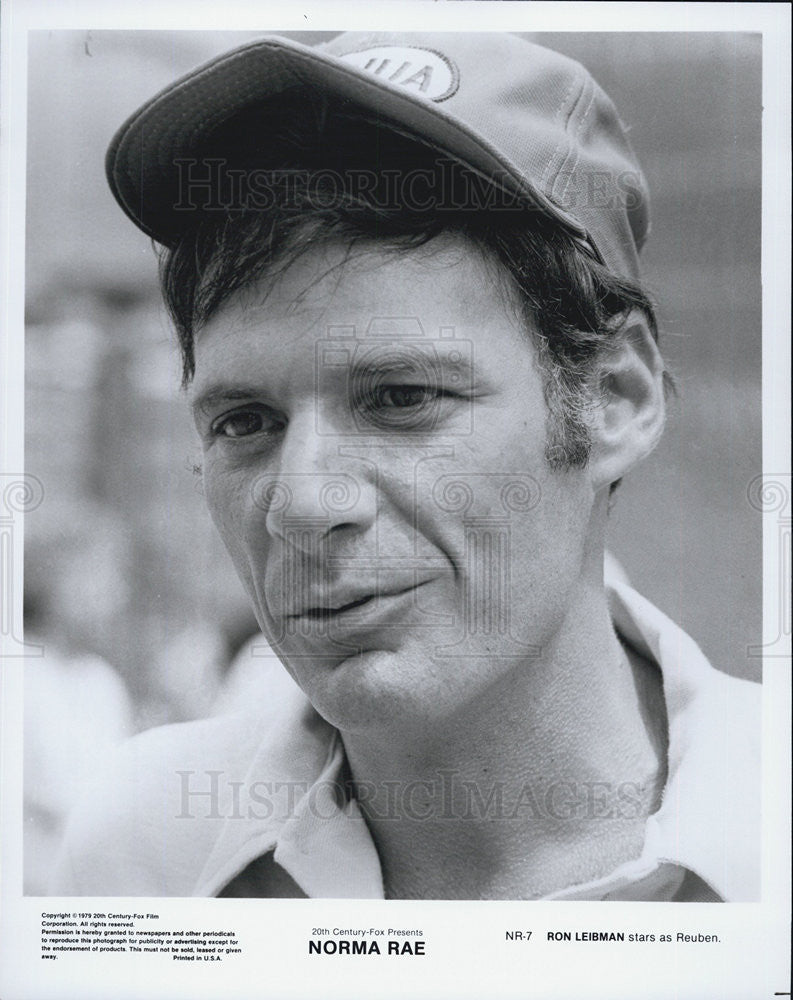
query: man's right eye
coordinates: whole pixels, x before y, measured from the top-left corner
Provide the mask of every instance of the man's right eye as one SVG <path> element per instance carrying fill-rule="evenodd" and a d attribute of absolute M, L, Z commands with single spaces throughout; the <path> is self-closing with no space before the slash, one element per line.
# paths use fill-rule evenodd
<path fill-rule="evenodd" d="M 213 421 L 211 431 L 213 437 L 237 439 L 249 437 L 261 433 L 271 433 L 279 429 L 280 423 L 265 409 L 248 407 L 225 414 Z"/>

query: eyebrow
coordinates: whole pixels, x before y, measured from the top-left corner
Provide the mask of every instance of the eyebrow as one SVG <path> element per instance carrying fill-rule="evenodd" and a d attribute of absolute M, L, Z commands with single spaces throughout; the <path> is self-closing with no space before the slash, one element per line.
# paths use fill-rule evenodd
<path fill-rule="evenodd" d="M 374 378 L 402 373 L 414 375 L 428 369 L 432 371 L 450 371 L 461 372 L 470 377 L 475 373 L 474 365 L 462 356 L 453 361 L 447 358 L 429 358 L 424 355 L 418 355 L 415 360 L 402 356 L 391 359 L 376 359 L 370 362 L 356 362 L 349 366 L 349 375 L 356 380 Z"/>
<path fill-rule="evenodd" d="M 349 376 L 356 380 L 376 378 L 402 373 L 414 375 L 429 367 L 435 371 L 452 370 L 462 372 L 471 379 L 474 373 L 474 366 L 464 357 L 452 361 L 447 358 L 428 358 L 422 354 L 420 362 L 403 356 L 395 358 L 354 363 L 347 368 Z M 261 387 L 236 383 L 232 384 L 220 383 L 211 384 L 198 395 L 190 405 L 191 412 L 196 416 L 220 403 L 239 401 L 248 401 L 262 396 Z"/>
<path fill-rule="evenodd" d="M 232 385 L 218 383 L 209 386 L 199 394 L 190 405 L 191 410 L 194 415 L 201 413 L 221 402 L 250 400 L 262 394 L 260 389 L 255 387 L 236 384 Z"/>

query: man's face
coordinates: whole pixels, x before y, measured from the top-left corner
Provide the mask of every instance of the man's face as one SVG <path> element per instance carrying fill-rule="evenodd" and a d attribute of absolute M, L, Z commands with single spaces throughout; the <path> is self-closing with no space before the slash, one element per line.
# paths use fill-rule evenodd
<path fill-rule="evenodd" d="M 330 244 L 301 257 L 266 291 L 255 286 L 228 301 L 202 330 L 196 341 L 196 376 L 191 395 L 203 445 L 205 492 L 211 512 L 272 646 L 321 714 L 343 730 L 363 732 L 388 725 L 420 727 L 452 719 L 486 698 L 505 699 L 563 626 L 585 561 L 594 496 L 586 471 L 552 472 L 545 461 L 546 407 L 530 335 L 519 324 L 516 308 L 479 252 L 459 237 L 445 237 L 401 254 L 369 244 L 345 261 L 346 248 Z"/>

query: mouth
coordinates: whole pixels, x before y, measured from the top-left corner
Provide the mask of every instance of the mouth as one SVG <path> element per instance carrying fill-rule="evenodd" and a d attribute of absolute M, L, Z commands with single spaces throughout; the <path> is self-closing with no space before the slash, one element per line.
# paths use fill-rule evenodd
<path fill-rule="evenodd" d="M 417 589 L 422 584 L 418 584 L 387 592 L 377 591 L 350 600 L 337 603 L 329 603 L 324 606 L 311 606 L 288 616 L 291 620 L 299 620 L 315 622 L 323 622 L 336 621 L 354 613 L 355 611 L 377 607 L 379 602 L 387 602 L 391 599 L 400 597 Z"/>

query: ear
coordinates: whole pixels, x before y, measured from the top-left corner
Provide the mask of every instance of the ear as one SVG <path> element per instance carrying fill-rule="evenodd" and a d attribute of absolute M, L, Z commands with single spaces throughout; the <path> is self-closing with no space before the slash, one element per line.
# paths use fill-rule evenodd
<path fill-rule="evenodd" d="M 629 469 L 652 451 L 661 436 L 665 420 L 664 369 L 663 362 L 648 323 L 641 312 L 632 311 L 621 332 L 619 343 L 608 350 L 602 359 L 599 371 L 599 385 L 595 386 L 600 401 L 593 414 L 591 451 L 589 467 L 594 489 L 598 491 L 621 478 Z"/>

